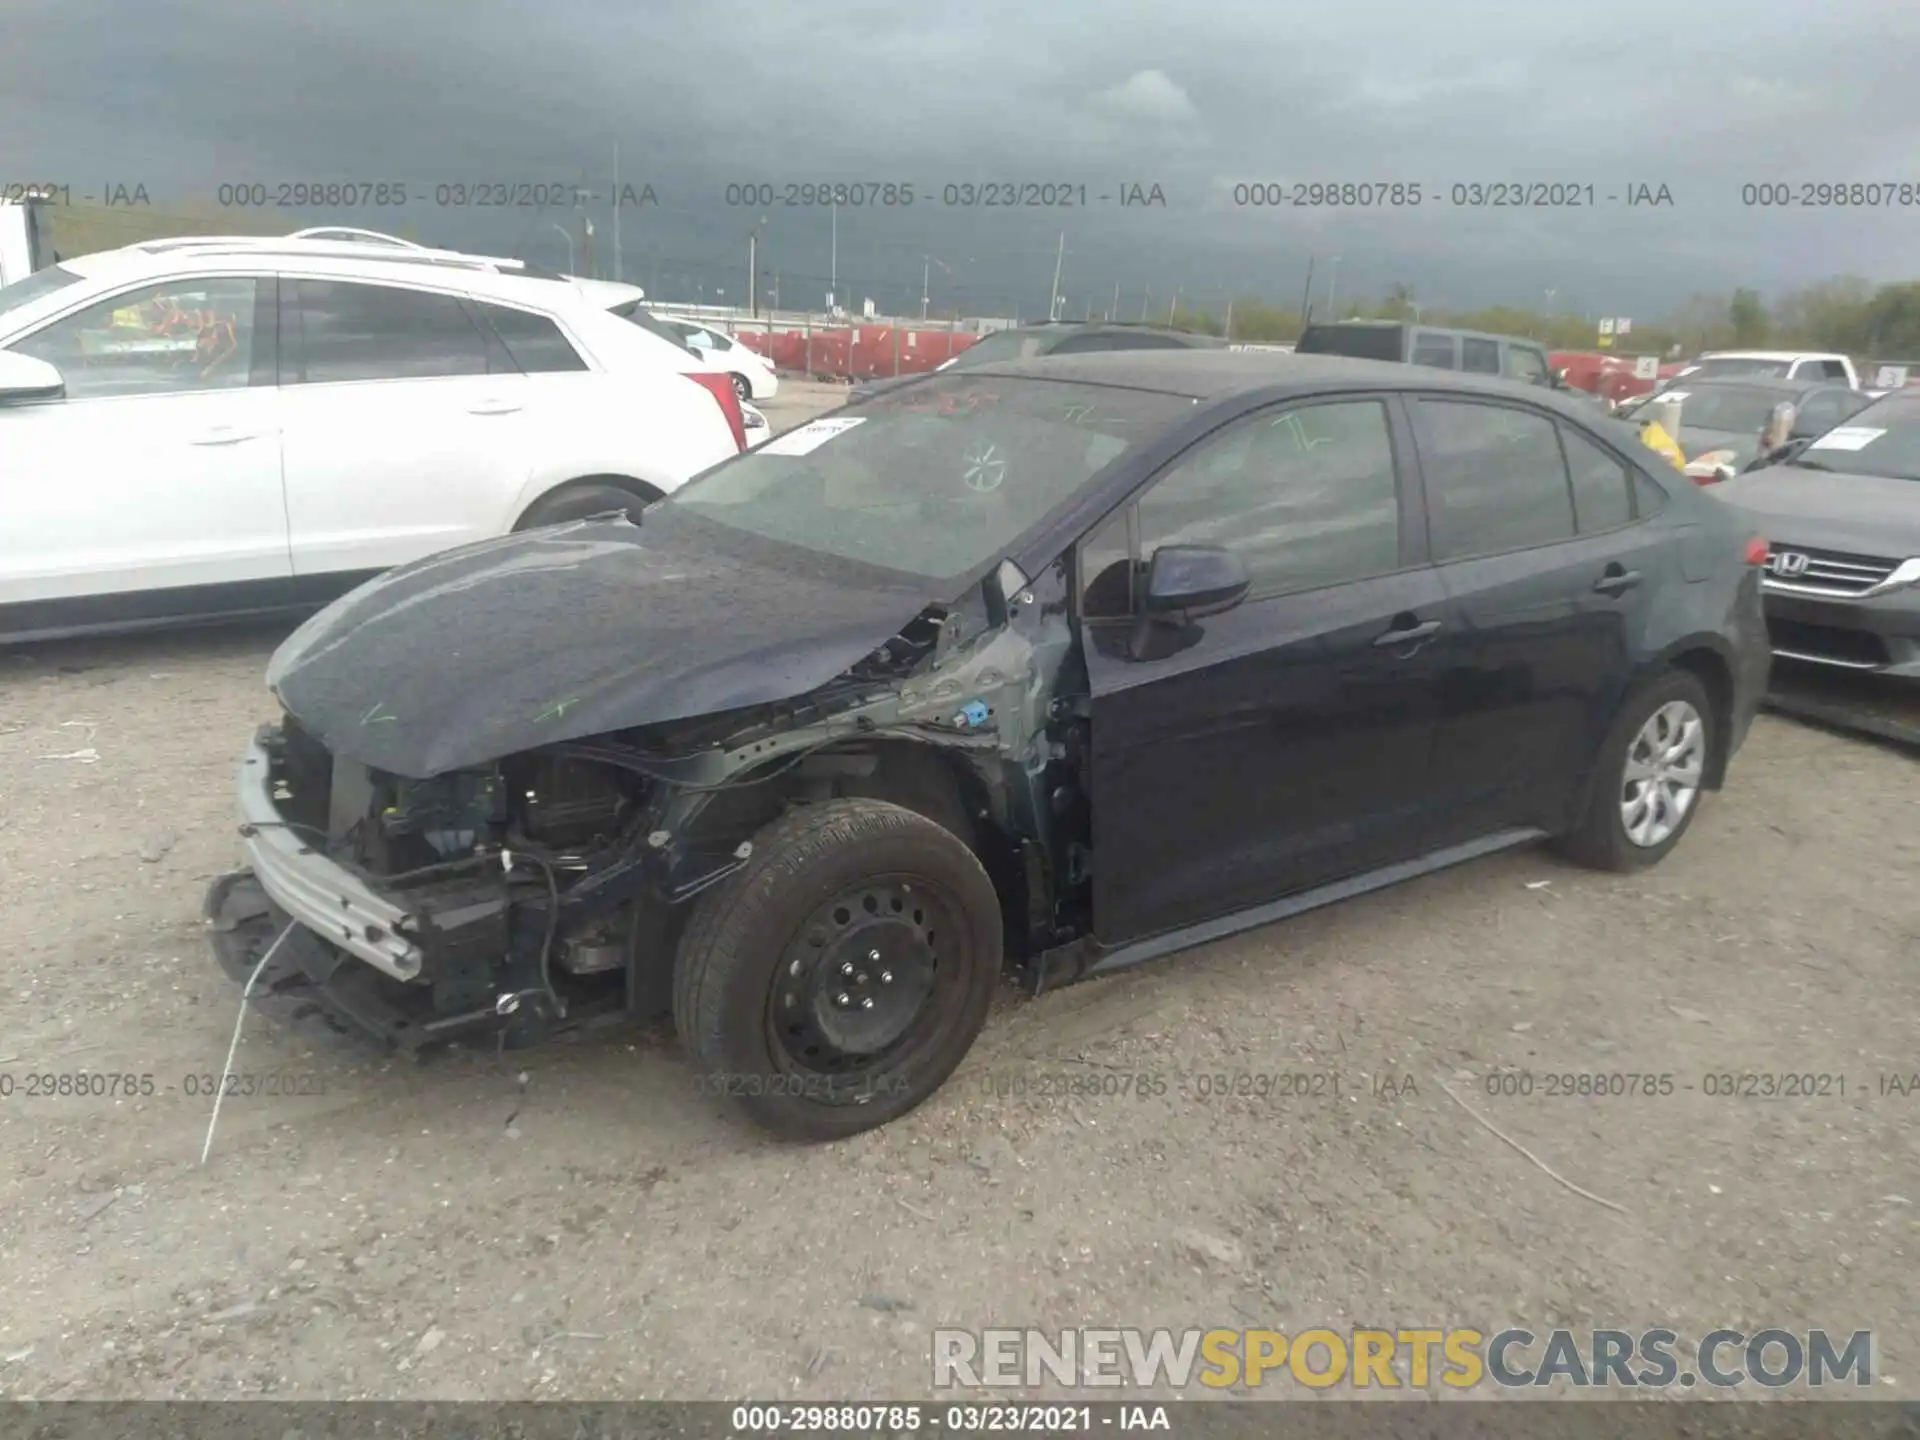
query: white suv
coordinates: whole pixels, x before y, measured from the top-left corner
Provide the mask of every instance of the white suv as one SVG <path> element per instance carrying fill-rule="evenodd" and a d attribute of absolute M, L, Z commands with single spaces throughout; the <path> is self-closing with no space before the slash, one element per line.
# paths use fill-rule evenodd
<path fill-rule="evenodd" d="M 605 310 L 566 276 L 445 253 L 319 240 L 203 240 L 134 246 L 69 260 L 0 289 L 0 638 L 17 639 L 311 607 L 385 569 L 455 545 L 559 520 L 641 506 L 746 447 L 743 415 L 728 374 Z"/>

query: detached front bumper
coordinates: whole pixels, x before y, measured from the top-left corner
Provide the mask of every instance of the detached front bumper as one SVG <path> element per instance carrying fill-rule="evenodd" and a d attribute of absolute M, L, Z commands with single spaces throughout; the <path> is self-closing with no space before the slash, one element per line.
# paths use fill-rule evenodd
<path fill-rule="evenodd" d="M 260 735 L 256 732 L 238 770 L 237 797 L 249 867 L 268 897 L 292 920 L 396 980 L 409 982 L 420 976 L 425 960 L 423 948 L 405 932 L 418 930 L 413 916 L 400 904 L 380 894 L 313 846 L 282 817 L 275 802 L 271 760 Z"/>

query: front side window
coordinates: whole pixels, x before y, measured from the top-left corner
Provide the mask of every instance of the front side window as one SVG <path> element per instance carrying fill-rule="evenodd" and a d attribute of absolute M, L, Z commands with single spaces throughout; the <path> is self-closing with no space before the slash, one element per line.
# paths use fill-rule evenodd
<path fill-rule="evenodd" d="M 1420 452 L 1429 505 L 1430 538 L 1436 562 L 1498 553 L 1571 539 L 1576 529 L 1569 477 L 1553 421 L 1512 407 L 1424 398 L 1416 403 Z"/>
<path fill-rule="evenodd" d="M 283 300 L 297 317 L 299 369 L 292 378 L 295 383 L 420 379 L 487 375 L 491 369 L 488 339 L 457 297 L 394 286 L 345 281 L 300 279 L 283 282 Z"/>
<path fill-rule="evenodd" d="M 1507 349 L 1507 373 L 1511 378 L 1528 383 L 1543 384 L 1548 380 L 1548 367 L 1544 356 L 1538 351 L 1525 346 L 1509 345 Z"/>
<path fill-rule="evenodd" d="M 1421 333 L 1416 337 L 1410 363 L 1450 369 L 1457 368 L 1456 343 L 1454 336 L 1430 333 Z"/>
<path fill-rule="evenodd" d="M 248 386 L 253 362 L 257 282 L 252 278 L 221 277 L 174 280 L 115 296 L 18 339 L 8 348 L 52 364 L 65 379 L 67 399 L 75 400 L 218 390 Z"/>
<path fill-rule="evenodd" d="M 1254 595 L 1268 596 L 1316 589 L 1395 571 L 1401 563 L 1397 478 L 1386 408 L 1377 400 L 1331 402 L 1258 413 L 1234 423 L 1181 458 L 1131 506 L 1142 565 L 1163 545 L 1219 545 L 1236 551 L 1247 567 Z M 1125 510 L 1082 549 L 1083 613 L 1093 617 L 1129 614 L 1133 602 Z"/>

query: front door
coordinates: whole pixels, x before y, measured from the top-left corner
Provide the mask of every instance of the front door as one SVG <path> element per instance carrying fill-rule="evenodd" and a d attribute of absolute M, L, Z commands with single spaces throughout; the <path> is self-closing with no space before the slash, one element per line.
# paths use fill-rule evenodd
<path fill-rule="evenodd" d="M 531 471 L 528 383 L 501 342 L 458 296 L 389 284 L 287 277 L 281 285 L 287 510 L 296 577 L 374 573 L 503 530 L 506 509 Z"/>
<path fill-rule="evenodd" d="M 285 603 L 290 570 L 281 471 L 280 413 L 274 384 L 271 306 L 260 304 L 261 282 L 249 277 L 205 277 L 152 284 L 115 295 L 19 338 L 7 348 L 52 364 L 67 383 L 64 398 L 0 409 L 0 603 L 10 610 L 0 629 L 27 630 L 151 615 L 172 616 Z"/>
<path fill-rule="evenodd" d="M 1199 442 L 1081 547 L 1082 627 L 1091 687 L 1094 931 L 1112 945 L 1205 920 L 1400 859 L 1425 821 L 1436 692 L 1432 656 L 1446 607 L 1438 578 L 1425 564 L 1401 460 L 1410 443 L 1386 400 L 1344 397 L 1259 411 Z M 1217 543 L 1239 552 L 1253 580 L 1241 606 L 1136 647 L 1133 587 L 1157 546 Z"/>

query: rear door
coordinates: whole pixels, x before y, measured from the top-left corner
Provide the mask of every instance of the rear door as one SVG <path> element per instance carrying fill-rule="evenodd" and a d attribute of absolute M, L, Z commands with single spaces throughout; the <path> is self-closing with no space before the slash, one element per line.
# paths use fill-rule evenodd
<path fill-rule="evenodd" d="M 1545 386 L 1550 383 L 1551 374 L 1547 354 L 1537 347 L 1510 341 L 1505 343 L 1505 373 L 1510 379 Z"/>
<path fill-rule="evenodd" d="M 1439 822 L 1430 842 L 1442 846 L 1514 826 L 1559 827 L 1629 682 L 1651 595 L 1657 594 L 1669 557 L 1653 529 L 1638 523 L 1630 468 L 1616 452 L 1569 422 L 1522 405 L 1457 396 L 1426 395 L 1412 401 L 1433 558 L 1454 612 L 1442 649 L 1435 766 Z"/>
<path fill-rule="evenodd" d="M 1413 485 L 1403 472 L 1411 441 L 1395 406 L 1380 396 L 1345 396 L 1258 411 L 1223 428 L 1187 452 L 1081 547 L 1083 640 L 1091 684 L 1094 928 L 1101 940 L 1115 943 L 1205 920 L 1407 857 L 1426 823 L 1436 691 L 1432 638 L 1445 616 L 1441 586 L 1425 560 Z M 1224 545 L 1240 553 L 1253 580 L 1246 602 L 1156 646 L 1138 646 L 1129 581 L 1159 545 Z"/>
<path fill-rule="evenodd" d="M 497 532 L 530 473 L 532 436 L 529 379 L 467 301 L 457 295 L 382 282 L 287 276 L 281 282 L 282 381 L 286 420 L 284 474 L 295 577 L 365 575 Z"/>
<path fill-rule="evenodd" d="M 51 363 L 67 382 L 64 398 L 0 409 L 0 606 L 69 601 L 59 613 L 16 610 L 0 627 L 17 630 L 228 609 L 267 608 L 288 602 L 289 556 L 281 471 L 281 412 L 275 380 L 272 283 L 255 277 L 217 275 L 169 280 L 119 292 L 15 339 L 7 349 Z"/>

